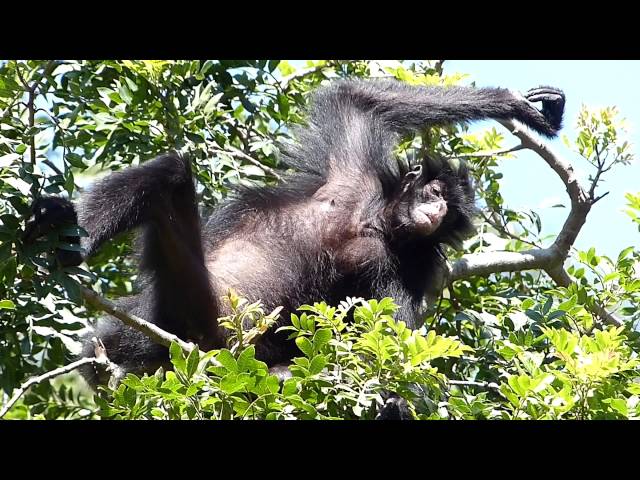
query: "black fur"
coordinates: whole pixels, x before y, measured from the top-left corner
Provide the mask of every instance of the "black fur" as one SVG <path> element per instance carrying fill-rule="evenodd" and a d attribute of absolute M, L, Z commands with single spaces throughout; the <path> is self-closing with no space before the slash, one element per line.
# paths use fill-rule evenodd
<path fill-rule="evenodd" d="M 275 187 L 242 189 L 221 205 L 201 226 L 190 164 L 187 158 L 171 153 L 103 179 L 82 197 L 78 207 L 78 222 L 90 235 L 81 242 L 89 256 L 106 240 L 123 231 L 139 227 L 141 257 L 139 294 L 121 301 L 119 306 L 184 338 L 197 341 L 204 349 L 224 346 L 224 333 L 219 330 L 215 318 L 227 313 L 220 298 L 231 286 L 251 300 L 261 299 L 268 310 L 283 305 L 282 322 L 301 304 L 322 300 L 335 304 L 349 295 L 375 299 L 391 295 L 400 306 L 399 316 L 412 328 L 419 326 L 421 303 L 442 264 L 441 244 L 460 245 L 460 240 L 472 232 L 473 191 L 466 168 L 440 159 L 425 159 L 418 171 L 402 172 L 392 154 L 399 134 L 433 125 L 487 118 L 516 119 L 545 135 L 555 135 L 561 123 L 564 101 L 563 92 L 547 87 L 532 90 L 523 97 L 503 89 L 458 87 L 418 87 L 391 81 L 337 81 L 313 94 L 308 125 L 296 129 L 297 143 L 284 149 L 282 161 L 298 170 Z M 147 372 L 167 361 L 166 351 L 117 321 L 108 318 L 101 321 L 96 333 L 104 342 L 110 359 L 126 371 Z M 272 328 L 257 344 L 257 357 L 271 365 L 286 363 L 297 351 L 296 346 Z M 428 216 L 421 231 L 415 218 L 416 206 L 436 207 L 446 202 L 447 215 Z M 71 223 L 75 220 L 73 208 L 60 199 L 42 198 L 35 209 L 63 203 Z M 88 370 L 85 374 L 92 383 L 103 381 Z M 542 102 L 542 113 L 526 99 Z M 93 346 L 87 342 L 85 355 L 93 352 Z M 432 221 L 443 222 L 433 232 Z M 52 219 L 39 218 L 40 225 Z M 63 262 L 78 263 L 78 257 Z"/>

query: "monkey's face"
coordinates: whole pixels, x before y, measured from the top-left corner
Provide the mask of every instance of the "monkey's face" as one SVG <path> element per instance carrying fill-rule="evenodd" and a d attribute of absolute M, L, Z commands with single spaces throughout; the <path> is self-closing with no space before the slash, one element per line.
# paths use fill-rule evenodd
<path fill-rule="evenodd" d="M 434 234 L 442 224 L 448 212 L 446 197 L 446 186 L 444 182 L 438 179 L 424 180 L 422 166 L 417 166 L 404 177 L 402 194 L 406 210 L 399 209 L 398 215 L 405 218 L 401 220 L 413 229 L 416 234 L 423 236 L 428 236 Z"/>
<path fill-rule="evenodd" d="M 391 223 L 394 233 L 401 236 L 429 238 L 433 241 L 457 245 L 460 239 L 468 235 L 473 229 L 471 218 L 475 208 L 474 203 L 473 192 L 466 168 L 460 168 L 456 171 L 442 163 L 436 169 L 427 160 L 421 165 L 418 165 L 404 176 L 396 200 L 392 205 Z"/>

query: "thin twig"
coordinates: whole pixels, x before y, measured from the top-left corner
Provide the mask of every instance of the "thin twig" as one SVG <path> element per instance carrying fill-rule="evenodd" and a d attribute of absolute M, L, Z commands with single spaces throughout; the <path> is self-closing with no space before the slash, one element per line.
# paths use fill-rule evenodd
<path fill-rule="evenodd" d="M 16 72 L 28 95 L 27 103 L 28 115 L 28 121 L 29 129 L 32 129 L 35 125 L 35 115 L 36 111 L 35 106 L 35 100 L 39 94 L 38 89 L 46 76 L 51 73 L 58 64 L 56 61 L 49 61 L 43 70 L 42 76 L 31 85 L 28 84 L 22 75 L 21 71 L 16 63 Z M 31 163 L 35 166 L 36 160 L 36 155 L 35 134 L 32 132 L 30 136 L 29 146 L 30 150 Z"/>
<path fill-rule="evenodd" d="M 502 155 L 521 150 L 527 148 L 523 144 L 519 144 L 515 146 L 510 148 L 491 151 L 484 151 L 472 153 L 464 154 L 458 154 L 457 157 L 469 158 L 482 157 L 489 157 Z"/>
<path fill-rule="evenodd" d="M 70 372 L 86 364 L 107 364 L 108 360 L 106 356 L 100 357 L 86 357 L 59 368 L 47 372 L 39 376 L 33 377 L 28 380 L 19 387 L 9 401 L 5 404 L 0 412 L 0 418 L 3 418 L 5 415 L 26 391 L 32 386 L 53 378 Z"/>
<path fill-rule="evenodd" d="M 537 248 L 541 248 L 539 244 L 522 238 L 518 236 L 513 234 L 507 230 L 505 226 L 499 224 L 495 221 L 487 216 L 483 211 L 482 213 L 482 217 L 488 224 L 501 233 L 506 236 L 513 239 Z"/>
<path fill-rule="evenodd" d="M 124 312 L 118 309 L 116 305 L 109 300 L 102 297 L 95 292 L 81 285 L 80 284 L 81 293 L 86 302 L 93 307 L 105 312 L 120 320 L 127 325 L 147 335 L 150 339 L 159 344 L 168 347 L 170 346 L 172 342 L 176 342 L 185 352 L 191 352 L 195 346 L 193 343 L 183 341 L 178 337 L 135 315 Z"/>
<path fill-rule="evenodd" d="M 592 205 L 594 204 L 603 198 L 607 196 L 610 192 L 608 191 L 596 197 L 592 200 Z"/>
<path fill-rule="evenodd" d="M 240 157 L 248 161 L 262 169 L 266 171 L 270 175 L 278 180 L 282 180 L 282 176 L 278 174 L 275 170 L 263 164 L 256 159 L 248 155 L 243 151 L 232 146 L 228 146 L 227 150 L 218 148 L 210 148 L 211 153 L 221 153 L 226 154 L 237 157 Z"/>
<path fill-rule="evenodd" d="M 467 386 L 483 388 L 487 388 L 497 390 L 499 390 L 499 386 L 497 383 L 491 382 L 466 381 L 454 380 L 448 380 L 448 384 L 452 385 L 461 386 Z"/>

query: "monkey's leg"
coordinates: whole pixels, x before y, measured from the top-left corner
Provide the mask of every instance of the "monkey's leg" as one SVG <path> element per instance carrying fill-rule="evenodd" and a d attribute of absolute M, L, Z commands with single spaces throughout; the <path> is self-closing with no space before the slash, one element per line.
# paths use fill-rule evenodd
<path fill-rule="evenodd" d="M 138 243 L 141 254 L 140 269 L 146 307 L 146 319 L 183 338 L 199 342 L 203 348 L 220 346 L 216 321 L 218 311 L 204 259 L 196 194 L 189 159 L 176 154 L 167 154 L 135 168 L 130 168 L 112 175 L 97 183 L 81 200 L 78 215 L 80 224 L 90 233 L 85 245 L 88 254 L 92 253 L 102 242 L 120 232 L 136 227 L 141 227 Z"/>
<path fill-rule="evenodd" d="M 141 231 L 137 240 L 141 254 L 140 275 L 143 289 L 137 297 L 122 304 L 131 312 L 186 340 L 196 341 L 203 350 L 223 345 L 217 327 L 218 310 L 205 265 L 201 237 L 200 219 L 198 214 L 195 189 L 188 160 L 177 156 L 167 155 L 141 167 L 122 172 L 127 175 L 105 180 L 81 206 L 79 218 L 86 220 L 93 234 L 88 249 L 92 249 L 101 239 L 101 232 L 112 231 L 141 222 Z M 165 348 L 154 344 L 147 337 L 111 318 L 99 321 L 95 334 L 104 341 L 109 357 L 121 368 L 120 376 L 127 372 L 150 373 L 162 365 L 168 365 L 168 353 Z M 127 214 L 108 220 L 105 210 L 114 211 L 114 205 L 109 205 L 112 187 L 122 187 L 135 201 L 126 201 L 120 207 Z M 108 201 L 101 206 L 100 202 L 106 195 Z M 91 349 L 86 343 L 85 350 Z"/>
<path fill-rule="evenodd" d="M 138 238 L 142 256 L 140 265 L 141 293 L 118 303 L 121 307 L 183 338 L 200 342 L 203 348 L 221 345 L 216 324 L 217 310 L 203 258 L 200 225 L 195 192 L 189 160 L 174 154 L 168 154 L 137 167 L 115 173 L 98 182 L 82 196 L 78 210 L 78 222 L 90 235 L 81 242 L 89 256 L 106 240 L 129 229 L 141 227 L 142 231 Z M 148 338 L 111 318 L 100 320 L 95 333 L 104 341 L 111 359 L 129 371 L 139 371 L 155 366 L 162 357 L 166 358 L 166 349 L 152 344 Z M 29 227 L 29 238 L 39 236 L 54 223 L 74 223 L 75 211 L 67 199 L 45 198 L 35 203 L 34 212 L 39 212 L 34 224 Z M 84 354 L 91 354 L 90 334 L 86 339 Z M 81 262 L 79 258 L 69 265 Z"/>

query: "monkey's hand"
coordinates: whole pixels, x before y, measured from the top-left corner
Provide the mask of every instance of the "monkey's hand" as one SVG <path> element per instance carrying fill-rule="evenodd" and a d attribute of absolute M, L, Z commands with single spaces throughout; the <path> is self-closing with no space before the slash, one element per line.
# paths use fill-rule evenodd
<path fill-rule="evenodd" d="M 27 222 L 21 238 L 25 245 L 33 245 L 36 240 L 58 230 L 60 242 L 56 252 L 56 258 L 63 267 L 79 265 L 83 260 L 80 250 L 80 237 L 74 232 L 68 232 L 64 230 L 77 225 L 77 214 L 71 202 L 65 199 L 56 197 L 42 197 L 35 200 L 31 207 L 32 215 Z"/>
<path fill-rule="evenodd" d="M 541 86 L 530 90 L 525 93 L 524 96 L 527 101 L 533 103 L 538 102 L 542 102 L 542 107 L 541 112 L 550 124 L 557 130 L 561 128 L 565 102 L 565 96 L 563 92 L 557 88 L 546 86 Z"/>

